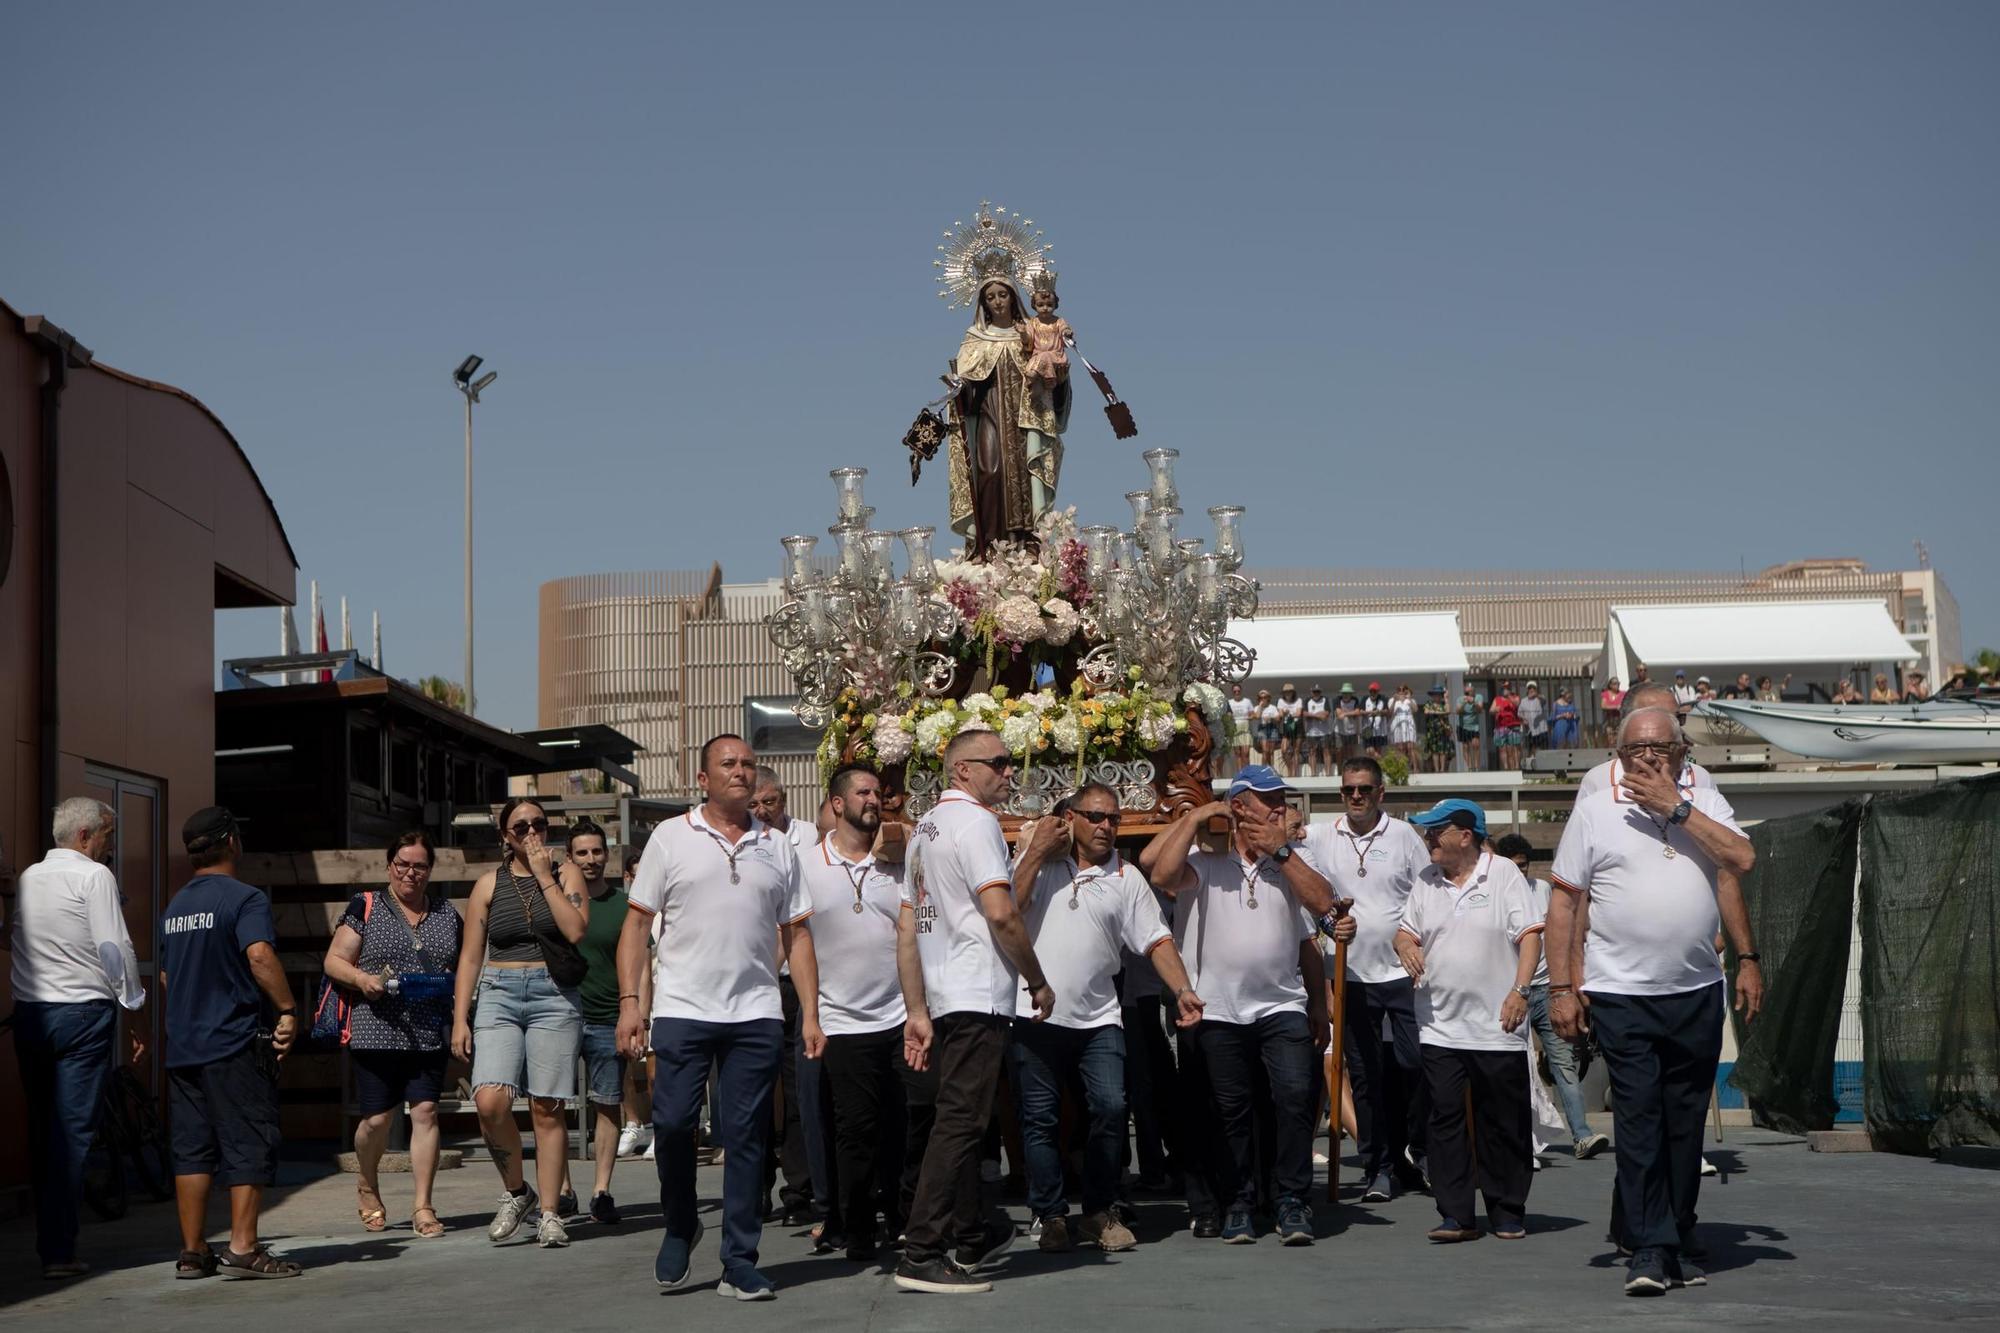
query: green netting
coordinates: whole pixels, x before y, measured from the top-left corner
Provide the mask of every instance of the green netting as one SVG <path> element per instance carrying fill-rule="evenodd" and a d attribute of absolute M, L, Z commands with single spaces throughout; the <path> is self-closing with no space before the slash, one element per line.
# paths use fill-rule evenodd
<path fill-rule="evenodd" d="M 1923 793 L 1873 800 L 1863 824 L 1860 906 L 1865 1107 L 1868 1126 L 1879 1147 L 1918 1153 L 1956 1145 L 2000 1146 L 2000 898 L 2000 776 L 1950 784 Z"/>
<path fill-rule="evenodd" d="M 1851 940 L 1856 842 L 1864 802 L 1856 800 L 1828 810 L 1765 821 L 1749 831 L 1759 859 L 1742 886 L 1767 985 L 1765 1009 L 1755 1023 L 1746 1026 L 1731 1004 L 1731 1018 L 1739 1053 L 1730 1081 L 1743 1092 L 1757 1124 L 1792 1133 L 1831 1127 L 1838 1109 L 1835 1093 L 1835 1050 Z"/>

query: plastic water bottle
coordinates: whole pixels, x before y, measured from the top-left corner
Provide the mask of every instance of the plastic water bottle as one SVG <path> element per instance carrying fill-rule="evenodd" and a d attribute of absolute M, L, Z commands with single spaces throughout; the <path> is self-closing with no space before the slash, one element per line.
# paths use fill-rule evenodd
<path fill-rule="evenodd" d="M 392 969 L 384 967 L 383 976 L 383 981 L 385 993 L 390 996 L 399 996 L 401 991 L 401 979 Z"/>

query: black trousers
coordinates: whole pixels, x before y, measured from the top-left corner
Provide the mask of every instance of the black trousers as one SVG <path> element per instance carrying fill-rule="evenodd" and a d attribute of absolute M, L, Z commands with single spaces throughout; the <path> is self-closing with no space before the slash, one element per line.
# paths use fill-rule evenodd
<path fill-rule="evenodd" d="M 1419 1160 L 1425 1155 L 1429 1110 L 1424 1058 L 1420 1048 L 1413 1002 L 1413 984 L 1408 978 L 1384 982 L 1363 982 L 1346 979 L 1343 1037 L 1346 1067 L 1354 1098 L 1358 1144 L 1365 1179 L 1371 1181 L 1383 1172 L 1401 1169 L 1406 1146 Z M 1385 1016 L 1392 1036 L 1386 1042 L 1381 1035 Z"/>
<path fill-rule="evenodd" d="M 1533 1172 L 1531 1132 L 1532 1111 L 1525 1052 L 1457 1049 L 1425 1044 L 1422 1048 L 1430 1111 L 1428 1168 L 1431 1190 L 1440 1216 L 1469 1227 L 1478 1219 L 1476 1191 L 1484 1200 L 1495 1224 L 1523 1219 Z M 1467 1125 L 1467 1093 L 1471 1100 L 1473 1124 Z"/>
<path fill-rule="evenodd" d="M 888 1218 L 891 1238 L 901 1229 L 905 1205 L 901 1197 L 901 1178 L 904 1172 L 908 1118 L 905 1109 L 905 1065 L 902 1052 L 903 1029 L 900 1024 L 883 1032 L 828 1036 L 823 1061 L 831 1096 L 835 1165 L 832 1196 L 826 1224 L 828 1235 L 844 1235 L 851 1245 L 874 1244 L 878 1211 Z"/>
<path fill-rule="evenodd" d="M 1126 1000 L 1122 1017 L 1127 1039 L 1126 1078 L 1128 1104 L 1131 1110 L 1138 1167 L 1143 1176 L 1158 1177 L 1178 1169 L 1185 1150 L 1181 1141 L 1181 1108 L 1174 1055 L 1167 1035 L 1161 997 L 1158 992 Z"/>
<path fill-rule="evenodd" d="M 783 1054 L 780 1061 L 777 1094 L 782 1103 L 782 1125 L 772 1123 L 767 1133 L 763 1184 L 767 1196 L 781 1168 L 785 1182 L 778 1195 L 782 1209 L 807 1213 L 814 1205 L 814 1192 L 801 1115 L 801 1103 L 796 1054 L 800 1042 L 802 1013 L 791 977 L 780 975 L 780 990 L 784 1025 Z"/>
<path fill-rule="evenodd" d="M 1258 1199 L 1260 1175 L 1256 1074 L 1261 1070 L 1269 1086 L 1271 1187 L 1277 1203 L 1306 1201 L 1312 1184 L 1313 1082 L 1319 1075 L 1306 1017 L 1302 1011 L 1284 1011 L 1244 1025 L 1205 1020 L 1195 1030 L 1207 1064 L 1213 1102 L 1227 1150 L 1218 1196 L 1225 1209 L 1253 1209 Z"/>
<path fill-rule="evenodd" d="M 1705 1116 L 1718 1065 L 1725 1014 L 1725 983 L 1719 982 L 1696 991 L 1650 997 L 1591 992 L 1590 1021 L 1605 1063 L 1612 1094 L 1617 1175 L 1611 1229 L 1620 1242 L 1634 1248 L 1659 1247 L 1678 1252 L 1692 1235 L 1696 1217 Z"/>
<path fill-rule="evenodd" d="M 937 1074 L 935 1109 L 906 1225 L 906 1259 L 921 1263 L 944 1255 L 948 1248 L 972 1244 L 981 1236 L 979 1150 L 991 1116 L 1012 1018 L 993 1014 L 951 1013 L 933 1018 L 933 1038 L 929 1059 Z"/>

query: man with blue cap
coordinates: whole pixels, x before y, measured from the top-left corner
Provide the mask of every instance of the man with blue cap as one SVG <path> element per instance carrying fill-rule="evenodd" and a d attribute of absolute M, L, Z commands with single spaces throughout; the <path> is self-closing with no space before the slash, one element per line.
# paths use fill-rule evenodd
<path fill-rule="evenodd" d="M 1427 1235 L 1435 1243 L 1477 1239 L 1475 1184 L 1487 1203 L 1493 1235 L 1501 1239 L 1524 1239 L 1526 1198 L 1532 1178 L 1531 1106 L 1526 1067 L 1528 994 L 1539 959 L 1543 921 L 1529 885 L 1513 863 L 1488 848 L 1485 811 L 1471 800 L 1446 799 L 1410 820 L 1422 832 L 1432 858 L 1412 887 L 1396 939 L 1397 954 L 1413 980 L 1430 1108 L 1428 1172 L 1441 1223 Z M 1466 1124 L 1469 1093 L 1472 1125 Z"/>
<path fill-rule="evenodd" d="M 1270 1087 L 1272 1178 L 1279 1236 L 1286 1245 L 1312 1244 L 1311 1161 L 1318 1055 L 1328 1044 L 1327 992 L 1315 932 L 1323 915 L 1330 929 L 1352 934 L 1352 922 L 1340 916 L 1330 884 L 1303 847 L 1289 840 L 1288 786 L 1270 767 L 1253 764 L 1233 779 L 1227 800 L 1196 807 L 1154 838 L 1139 860 L 1154 887 L 1175 898 L 1174 937 L 1192 982 L 1207 1004 L 1194 1033 L 1212 1091 L 1213 1113 L 1228 1152 L 1214 1162 L 1213 1197 L 1198 1163 L 1191 1163 L 1188 1178 L 1196 1236 L 1217 1236 L 1232 1244 L 1254 1243 L 1258 1166 L 1253 1130 L 1259 1116 L 1253 1093 L 1260 1067 Z M 1196 838 L 1217 815 L 1227 815 L 1231 826 L 1226 846 L 1196 848 Z"/>

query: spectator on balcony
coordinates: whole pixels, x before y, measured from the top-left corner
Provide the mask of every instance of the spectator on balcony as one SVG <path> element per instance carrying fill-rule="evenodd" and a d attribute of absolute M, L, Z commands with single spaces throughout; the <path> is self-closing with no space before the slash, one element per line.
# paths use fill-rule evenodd
<path fill-rule="evenodd" d="M 1501 770 L 1518 770 L 1521 760 L 1522 732 L 1518 697 L 1511 682 L 1503 681 L 1489 709 L 1493 721 L 1494 740 Z"/>
<path fill-rule="evenodd" d="M 1530 681 L 1525 684 L 1525 694 L 1517 703 L 1517 711 L 1520 721 L 1524 753 L 1530 754 L 1547 746 L 1549 726 L 1546 702 L 1540 697 L 1538 682 Z"/>
<path fill-rule="evenodd" d="M 1676 712 L 1680 719 L 1684 720 L 1699 696 L 1699 692 L 1694 685 L 1689 684 L 1684 670 L 1677 669 L 1674 674 L 1673 692 Z"/>
<path fill-rule="evenodd" d="M 1281 741 L 1280 712 L 1268 689 L 1259 689 L 1253 711 L 1255 739 L 1261 763 L 1267 767 L 1275 766 L 1277 751 Z"/>
<path fill-rule="evenodd" d="M 1447 772 L 1454 750 L 1454 739 L 1452 733 L 1452 710 L 1443 685 L 1434 684 L 1429 690 L 1422 710 L 1424 723 L 1423 742 L 1427 770 L 1434 773 Z"/>
<path fill-rule="evenodd" d="M 1830 701 L 1835 704 L 1860 704 L 1869 702 L 1851 679 L 1843 677 L 1838 681 Z"/>
<path fill-rule="evenodd" d="M 1574 749 L 1580 744 L 1580 713 L 1567 687 L 1558 689 L 1556 700 L 1550 711 L 1550 746 L 1556 749 Z"/>
<path fill-rule="evenodd" d="M 1733 683 L 1723 688 L 1722 697 L 1726 699 L 1748 701 L 1756 699 L 1756 690 L 1748 672 L 1740 672 Z"/>
<path fill-rule="evenodd" d="M 1403 758 L 1408 772 L 1416 772 L 1418 768 L 1417 757 L 1418 731 L 1416 717 L 1416 702 L 1410 686 L 1402 683 L 1389 702 L 1389 743 Z"/>
<path fill-rule="evenodd" d="M 1600 692 L 1600 707 L 1607 732 L 1607 742 L 1610 734 L 1614 734 L 1621 718 L 1626 692 L 1622 687 L 1618 677 L 1608 677 L 1605 687 Z"/>
<path fill-rule="evenodd" d="M 1331 772 L 1333 747 L 1332 726 L 1332 704 L 1318 683 L 1313 683 L 1304 704 L 1304 756 L 1308 773 L 1314 776 L 1325 776 Z"/>
<path fill-rule="evenodd" d="M 1463 687 L 1462 697 L 1457 706 L 1456 733 L 1464 769 L 1469 772 L 1479 771 L 1483 767 L 1480 741 L 1485 707 L 1484 702 L 1476 693 L 1472 685 L 1468 684 Z"/>
<path fill-rule="evenodd" d="M 1249 765 L 1253 732 L 1253 701 L 1244 694 L 1241 683 L 1230 686 L 1229 708 L 1233 725 L 1232 748 L 1235 769 Z"/>
<path fill-rule="evenodd" d="M 1277 704 L 1279 716 L 1283 761 L 1287 775 L 1297 776 L 1301 770 L 1301 754 L 1303 739 L 1304 700 L 1297 692 L 1294 684 L 1288 681 L 1283 685 Z"/>
<path fill-rule="evenodd" d="M 1905 683 L 1901 701 L 1908 703 L 1921 703 L 1929 699 L 1930 695 L 1924 673 L 1920 670 L 1911 670 L 1905 674 Z"/>
<path fill-rule="evenodd" d="M 1757 680 L 1755 697 L 1758 702 L 1775 703 L 1782 701 L 1780 689 L 1769 675 L 1762 675 Z M 1789 684 L 1790 678 L 1789 673 L 1784 682 Z"/>
<path fill-rule="evenodd" d="M 1366 698 L 1362 701 L 1363 717 L 1363 745 L 1367 756 L 1379 759 L 1388 746 L 1388 732 L 1389 728 L 1388 701 L 1382 692 L 1380 682 L 1370 682 Z"/>
<path fill-rule="evenodd" d="M 1360 754 L 1364 710 L 1351 682 L 1344 682 L 1335 708 L 1335 729 L 1337 761 L 1342 763 Z"/>

